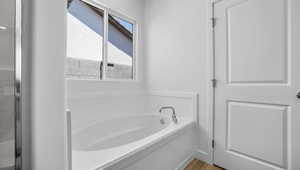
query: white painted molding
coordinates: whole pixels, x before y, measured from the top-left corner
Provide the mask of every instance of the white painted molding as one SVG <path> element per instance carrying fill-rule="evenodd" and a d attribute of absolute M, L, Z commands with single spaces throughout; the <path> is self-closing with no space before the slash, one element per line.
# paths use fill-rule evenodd
<path fill-rule="evenodd" d="M 195 158 L 194 153 L 194 152 L 189 155 L 191 156 L 189 156 L 180 163 L 175 169 L 176 170 L 184 170 L 185 167 Z"/>
<path fill-rule="evenodd" d="M 211 148 L 211 143 L 214 138 L 214 87 L 213 89 L 211 80 L 215 78 L 215 68 L 214 43 L 214 29 L 212 26 L 211 20 L 214 16 L 214 4 L 219 2 L 222 0 L 208 0 L 206 6 L 207 4 L 207 23 L 208 21 L 207 28 L 207 45 L 208 43 L 207 50 L 207 54 L 208 58 L 206 64 L 208 65 L 207 70 L 206 85 L 208 90 L 207 91 L 206 95 L 207 107 L 207 113 L 208 117 L 207 121 L 208 141 L 207 140 L 208 146 L 208 153 L 206 153 L 206 157 L 202 154 L 206 152 L 199 152 L 200 157 L 204 157 L 208 160 L 205 160 L 211 164 L 213 163 L 214 151 L 212 147 Z"/>
<path fill-rule="evenodd" d="M 198 93 L 194 92 L 188 92 L 172 91 L 147 91 L 145 94 L 152 96 L 170 97 L 183 98 L 196 98 L 198 95 Z"/>
<path fill-rule="evenodd" d="M 195 99 L 198 97 L 198 93 L 194 92 L 189 92 L 165 91 L 130 91 L 132 92 L 118 91 L 113 92 L 109 91 L 111 92 L 79 92 L 75 94 L 69 94 L 68 98 L 72 99 L 75 98 L 79 97 L 82 98 L 89 97 L 87 98 L 92 97 L 97 96 L 95 97 L 104 96 L 120 96 L 133 95 L 131 96 L 139 95 L 152 96 L 171 97 L 180 98 Z"/>
<path fill-rule="evenodd" d="M 119 97 L 136 96 L 145 96 L 145 93 L 143 92 L 137 92 L 139 91 L 133 92 L 127 92 L 121 91 L 119 92 L 96 92 L 90 93 L 92 92 L 87 93 L 83 92 L 79 92 L 75 94 L 69 94 L 67 98 L 69 99 L 67 100 L 81 100 L 92 99 L 96 99 L 110 97 Z"/>
<path fill-rule="evenodd" d="M 147 91 L 146 94 L 148 96 L 153 96 L 164 97 L 175 98 L 188 99 L 192 101 L 193 108 L 192 115 L 193 113 L 193 118 L 197 123 L 198 126 L 199 122 L 199 117 L 198 112 L 199 112 L 198 108 L 199 98 L 199 94 L 195 92 L 188 92 L 170 91 Z"/>
<path fill-rule="evenodd" d="M 75 94 L 68 94 L 67 99 L 67 100 L 76 101 L 80 100 L 84 101 L 93 100 L 99 100 L 103 99 L 103 100 L 111 98 L 120 98 L 121 101 L 125 98 L 132 97 L 148 97 L 155 96 L 159 97 L 176 98 L 180 99 L 191 100 L 192 104 L 192 114 L 193 118 L 197 123 L 198 126 L 199 122 L 199 117 L 198 113 L 199 111 L 198 107 L 199 99 L 199 94 L 195 92 L 189 92 L 169 91 L 138 91 L 130 92 L 118 91 L 116 92 L 92 92 L 94 93 L 88 92 L 90 93 L 83 92 L 79 92 Z"/>
<path fill-rule="evenodd" d="M 193 159 L 197 159 L 203 161 L 208 164 L 212 165 L 212 162 L 210 161 L 207 153 L 200 150 L 197 150 L 193 152 L 185 159 L 174 169 L 177 170 L 183 170 Z"/>
<path fill-rule="evenodd" d="M 203 161 L 209 164 L 212 164 L 212 162 L 210 158 L 208 153 L 201 150 L 196 150 L 194 153 L 194 157 L 199 160 Z"/>

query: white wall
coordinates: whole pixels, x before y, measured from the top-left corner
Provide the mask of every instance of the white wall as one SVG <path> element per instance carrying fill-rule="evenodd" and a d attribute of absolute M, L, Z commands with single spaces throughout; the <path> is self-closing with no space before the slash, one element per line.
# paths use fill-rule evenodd
<path fill-rule="evenodd" d="M 30 77 L 31 91 L 31 142 L 32 166 L 29 170 L 64 170 L 67 162 L 66 160 L 65 127 L 65 104 L 64 95 L 65 91 L 64 68 L 64 62 L 66 54 L 66 1 L 58 0 L 44 1 L 38 0 L 34 0 L 30 2 L 32 6 L 32 11 L 24 11 L 27 13 L 29 12 L 31 16 L 31 31 L 23 34 L 25 35 L 29 34 L 33 36 L 27 38 L 31 40 L 23 43 L 27 48 L 29 43 L 31 43 L 30 61 Z"/>
<path fill-rule="evenodd" d="M 208 0 L 201 1 L 197 0 L 184 1 L 180 0 L 146 0 L 145 8 L 145 31 L 146 67 L 146 79 L 147 89 L 151 90 L 168 91 L 179 91 L 199 93 L 198 114 L 199 114 L 200 140 L 201 144 L 199 149 L 201 154 L 205 157 L 204 160 L 210 160 L 210 142 L 209 140 L 210 132 L 208 100 L 208 92 L 209 88 L 208 75 L 208 43 L 207 39 L 208 35 L 208 10 L 209 5 Z"/>

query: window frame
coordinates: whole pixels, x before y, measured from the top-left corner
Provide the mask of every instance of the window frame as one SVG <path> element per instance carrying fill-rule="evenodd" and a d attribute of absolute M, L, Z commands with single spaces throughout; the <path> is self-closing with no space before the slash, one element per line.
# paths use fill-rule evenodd
<path fill-rule="evenodd" d="M 138 38 L 138 25 L 136 20 L 116 10 L 112 9 L 100 2 L 93 0 L 79 0 L 81 1 L 91 5 L 104 11 L 104 15 L 103 20 L 104 24 L 104 28 L 102 48 L 103 48 L 102 55 L 103 68 L 100 71 L 102 75 L 102 78 L 96 79 L 91 79 L 69 78 L 65 78 L 68 80 L 89 81 L 113 82 L 135 82 L 139 81 L 138 78 L 138 56 L 138 42 L 137 44 Z M 132 79 L 121 79 L 107 78 L 106 75 L 108 60 L 108 29 L 109 23 L 108 19 L 109 15 L 112 15 L 126 21 L 131 23 L 133 26 L 133 46 L 132 67 Z"/>

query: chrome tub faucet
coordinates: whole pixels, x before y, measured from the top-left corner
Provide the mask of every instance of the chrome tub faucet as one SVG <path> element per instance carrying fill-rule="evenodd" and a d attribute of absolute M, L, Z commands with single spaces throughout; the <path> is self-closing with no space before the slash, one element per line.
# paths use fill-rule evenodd
<path fill-rule="evenodd" d="M 178 120 L 175 112 L 175 108 L 172 106 L 164 106 L 160 108 L 159 111 L 161 114 L 163 110 L 167 110 L 168 109 L 172 111 L 172 119 L 175 124 L 179 123 L 178 122 Z"/>

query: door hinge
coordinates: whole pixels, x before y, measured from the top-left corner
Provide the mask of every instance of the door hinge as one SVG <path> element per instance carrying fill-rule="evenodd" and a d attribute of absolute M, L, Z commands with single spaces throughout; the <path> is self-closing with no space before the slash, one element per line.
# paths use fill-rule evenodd
<path fill-rule="evenodd" d="M 212 140 L 212 148 L 215 148 L 215 140 Z"/>
<path fill-rule="evenodd" d="M 212 84 L 213 88 L 216 88 L 217 84 L 217 79 L 212 79 Z"/>
<path fill-rule="evenodd" d="M 213 29 L 216 25 L 216 18 L 212 17 L 214 18 L 211 18 L 212 25 Z"/>

